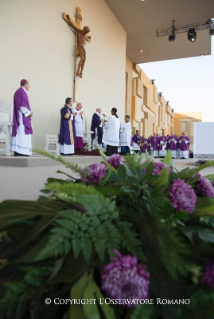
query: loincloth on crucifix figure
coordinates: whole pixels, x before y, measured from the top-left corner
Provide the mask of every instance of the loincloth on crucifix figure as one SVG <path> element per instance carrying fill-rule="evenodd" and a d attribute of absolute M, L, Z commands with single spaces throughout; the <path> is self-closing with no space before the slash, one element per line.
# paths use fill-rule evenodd
<path fill-rule="evenodd" d="M 90 31 L 90 28 L 86 26 L 82 29 L 77 26 L 69 16 L 70 15 L 66 15 L 66 20 L 71 27 L 77 32 L 77 41 L 76 56 L 80 58 L 78 65 L 78 69 L 77 70 L 76 75 L 82 78 L 86 59 L 86 55 L 85 44 L 91 40 L 91 37 L 87 35 Z"/>

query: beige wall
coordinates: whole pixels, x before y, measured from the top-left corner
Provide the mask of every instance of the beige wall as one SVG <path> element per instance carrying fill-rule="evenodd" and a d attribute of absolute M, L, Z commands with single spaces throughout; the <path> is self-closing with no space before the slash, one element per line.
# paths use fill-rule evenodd
<path fill-rule="evenodd" d="M 137 64 L 133 64 L 127 57 L 126 62 L 126 71 L 128 74 L 127 99 L 127 109 L 131 116 L 131 120 L 133 131 L 137 129 L 141 131 L 141 134 L 147 137 L 151 135 L 155 132 L 159 134 L 164 130 L 166 135 L 171 133 L 173 131 L 175 115 L 170 105 L 167 105 L 166 99 L 162 96 L 158 95 L 158 88 L 150 82 L 152 81 Z"/>
<path fill-rule="evenodd" d="M 187 132 L 187 136 L 190 137 L 190 141 L 191 141 L 190 145 L 190 149 L 193 150 L 194 136 L 194 122 L 202 122 L 202 112 L 190 112 L 186 113 L 175 113 L 175 134 L 179 136 L 182 134 L 182 126 L 185 127 L 185 131 Z"/>
<path fill-rule="evenodd" d="M 125 76 L 124 78 L 126 59 L 126 33 L 106 4 L 104 0 L 38 0 L 34 1 L 24 0 L 9 0 L 0 2 L 0 37 L 1 41 L 0 66 L 0 98 L 5 99 L 8 103 L 12 103 L 15 90 L 19 87 L 20 79 L 25 78 L 30 79 L 31 87 L 28 95 L 34 115 L 32 122 L 34 128 L 33 147 L 45 148 L 45 133 L 56 134 L 59 130 L 59 110 L 63 106 L 65 98 L 73 95 L 75 40 L 74 33 L 62 18 L 62 12 L 66 12 L 75 20 L 76 7 L 79 6 L 82 10 L 83 21 L 81 26 L 88 25 L 91 30 L 92 42 L 86 44 L 87 58 L 83 79 L 78 79 L 77 88 L 77 98 L 87 110 L 88 118 L 88 129 L 90 125 L 91 117 L 97 107 L 101 107 L 104 114 L 109 115 L 111 107 L 117 107 L 120 118 L 124 118 L 125 110 Z"/>

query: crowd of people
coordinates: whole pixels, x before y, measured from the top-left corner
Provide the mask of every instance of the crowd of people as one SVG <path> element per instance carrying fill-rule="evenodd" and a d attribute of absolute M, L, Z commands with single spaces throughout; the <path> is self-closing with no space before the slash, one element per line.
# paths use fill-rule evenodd
<path fill-rule="evenodd" d="M 141 136 L 138 130 L 133 136 L 129 115 L 125 115 L 124 120 L 120 121 L 116 108 L 111 108 L 111 114 L 107 121 L 101 119 L 102 109 L 98 107 L 92 117 L 91 126 L 93 151 L 97 146 L 103 150 L 106 145 L 106 150 L 107 156 L 118 153 L 119 146 L 121 150 L 121 154 L 125 154 L 130 153 L 132 149 L 138 153 L 143 153 L 148 152 L 151 156 L 158 157 L 165 157 L 167 150 L 171 150 L 173 158 L 180 158 L 184 159 L 189 157 L 189 147 L 190 141 L 185 132 L 179 137 L 174 134 L 166 136 L 163 130 L 162 137 L 155 133 L 149 137 Z M 12 150 L 15 156 L 28 156 L 32 154 L 31 137 L 33 133 L 31 123 L 31 119 L 33 115 L 30 106 L 27 93 L 30 87 L 30 82 L 24 79 L 20 83 L 21 87 L 14 93 L 14 103 L 12 139 Z M 82 150 L 84 146 L 83 143 L 83 117 L 82 104 L 78 103 L 73 111 L 72 106 L 72 98 L 68 97 L 65 101 L 65 105 L 60 109 L 61 120 L 59 137 L 60 151 L 61 155 L 73 155 L 76 150 Z"/>
<path fill-rule="evenodd" d="M 131 143 L 135 152 L 140 153 L 144 153 L 148 152 L 152 156 L 156 158 L 161 157 L 159 158 L 164 158 L 168 150 L 171 150 L 172 158 L 188 159 L 189 155 L 189 151 L 190 139 L 184 131 L 180 137 L 173 133 L 170 135 L 165 136 L 165 132 L 163 130 L 161 136 L 155 133 L 147 138 L 144 136 L 140 136 L 140 131 L 137 130 L 132 139 Z"/>
<path fill-rule="evenodd" d="M 184 131 L 180 137 L 172 133 L 170 137 L 169 135 L 165 136 L 165 132 L 163 131 L 161 136 L 155 133 L 151 136 L 147 138 L 145 136 L 141 136 L 138 129 L 133 136 L 132 133 L 130 119 L 129 115 L 125 115 L 124 123 L 120 123 L 116 108 L 112 108 L 111 115 L 106 123 L 105 123 L 100 119 L 101 109 L 97 109 L 96 121 L 97 127 L 94 123 L 93 116 L 91 130 L 95 132 L 93 136 L 94 142 L 96 135 L 99 136 L 99 140 L 96 144 L 102 147 L 102 143 L 107 144 L 107 155 L 109 156 L 113 154 L 118 152 L 118 146 L 120 146 L 122 154 L 130 153 L 132 149 L 137 153 L 144 153 L 148 152 L 150 156 L 159 157 L 164 158 L 167 152 L 167 150 L 171 150 L 172 154 L 172 158 L 188 159 L 189 155 L 189 151 L 190 139 Z M 98 135 L 96 134 L 96 126 L 97 128 Z M 103 125 L 105 129 L 103 134 Z"/>

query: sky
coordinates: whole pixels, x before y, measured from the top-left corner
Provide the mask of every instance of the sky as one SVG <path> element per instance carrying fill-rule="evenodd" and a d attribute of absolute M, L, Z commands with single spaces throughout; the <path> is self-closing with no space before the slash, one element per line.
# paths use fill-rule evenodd
<path fill-rule="evenodd" d="M 163 92 L 164 97 L 169 103 L 176 113 L 189 112 L 202 112 L 202 118 L 203 122 L 214 122 L 214 36 L 212 36 L 211 55 L 207 56 L 165 61 L 139 64 L 140 66 L 150 79 L 155 79 L 155 84 L 157 87 L 159 92 Z"/>

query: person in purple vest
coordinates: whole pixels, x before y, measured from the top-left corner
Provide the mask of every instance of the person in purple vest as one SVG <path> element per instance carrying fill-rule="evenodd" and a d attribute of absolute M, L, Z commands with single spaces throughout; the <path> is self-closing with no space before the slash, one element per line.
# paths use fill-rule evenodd
<path fill-rule="evenodd" d="M 158 158 L 158 151 L 159 147 L 158 138 L 155 132 L 154 135 L 151 137 L 150 142 L 150 148 L 152 152 L 151 153 L 153 152 L 153 156 L 156 158 Z"/>
<path fill-rule="evenodd" d="M 168 137 L 168 149 L 171 150 L 172 156 L 172 158 L 176 158 L 177 156 L 178 141 L 178 137 L 174 134 L 176 133 L 172 133 L 172 135 Z"/>
<path fill-rule="evenodd" d="M 21 87 L 15 92 L 14 97 L 13 121 L 14 125 L 12 131 L 12 151 L 14 152 L 14 156 L 27 156 L 32 155 L 32 151 L 31 136 L 33 132 L 31 124 L 31 117 L 33 116 L 33 112 L 31 110 L 28 98 L 27 92 L 30 87 L 30 82 L 24 79 L 20 83 Z"/>
<path fill-rule="evenodd" d="M 142 138 L 141 153 L 146 153 L 146 151 L 149 152 L 148 147 L 148 139 L 146 138 L 145 137 L 143 134 Z"/>
<path fill-rule="evenodd" d="M 61 110 L 60 109 L 61 117 L 60 133 L 59 137 L 60 151 L 61 155 L 73 155 L 74 153 L 74 146 L 76 143 L 76 138 L 75 121 L 75 117 L 77 114 L 77 112 L 73 113 L 72 108 L 72 99 L 70 98 L 66 98 L 65 103 L 65 104 Z"/>
<path fill-rule="evenodd" d="M 179 151 L 180 155 L 180 159 L 186 159 L 188 158 L 189 150 L 190 139 L 187 135 L 186 132 L 183 132 L 182 137 L 181 135 L 178 141 Z"/>
<path fill-rule="evenodd" d="M 132 138 L 133 142 L 133 148 L 135 153 L 140 153 L 142 142 L 142 137 L 140 135 L 140 131 L 138 130 L 136 130 L 136 134 L 134 134 Z"/>
<path fill-rule="evenodd" d="M 93 114 L 92 118 L 91 127 L 91 131 L 93 131 L 92 138 L 92 142 L 93 148 L 91 149 L 96 150 L 96 147 L 94 146 L 97 146 L 102 149 L 103 148 L 102 144 L 103 132 L 103 126 L 104 122 L 105 121 L 101 120 L 101 115 L 102 111 L 101 108 L 97 108 L 95 113 Z"/>
<path fill-rule="evenodd" d="M 165 136 L 165 132 L 163 129 L 162 134 L 162 136 L 158 138 L 159 150 L 159 157 L 163 157 L 162 158 L 166 156 L 167 150 L 167 137 Z"/>

